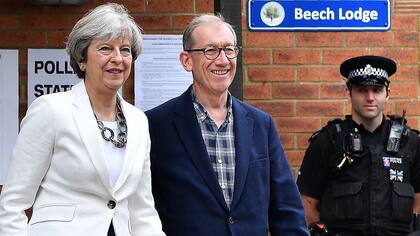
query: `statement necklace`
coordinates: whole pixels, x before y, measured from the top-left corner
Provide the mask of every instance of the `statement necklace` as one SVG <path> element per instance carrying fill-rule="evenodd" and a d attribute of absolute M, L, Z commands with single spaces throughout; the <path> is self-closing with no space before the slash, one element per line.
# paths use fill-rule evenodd
<path fill-rule="evenodd" d="M 114 132 L 111 128 L 106 127 L 102 121 L 98 120 L 96 114 L 95 115 L 96 120 L 102 136 L 105 141 L 108 141 L 113 143 L 115 147 L 120 148 L 122 148 L 126 146 L 127 140 L 127 129 L 126 120 L 122 111 L 121 106 L 119 99 L 117 99 L 116 106 L 116 119 L 119 132 L 116 138 Z"/>

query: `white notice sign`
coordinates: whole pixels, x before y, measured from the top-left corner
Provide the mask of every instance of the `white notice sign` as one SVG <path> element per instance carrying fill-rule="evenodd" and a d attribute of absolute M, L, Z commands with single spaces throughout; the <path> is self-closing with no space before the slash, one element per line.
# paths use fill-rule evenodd
<path fill-rule="evenodd" d="M 184 70 L 179 60 L 179 55 L 182 50 L 182 35 L 144 35 L 144 51 L 136 61 L 135 74 L 135 105 L 143 110 L 148 110 L 161 104 L 170 99 L 180 95 L 185 91 L 192 82 L 192 77 L 191 73 Z"/>
<path fill-rule="evenodd" d="M 66 91 L 71 89 L 71 87 L 80 81 L 77 77 L 70 65 L 70 58 L 64 49 L 28 49 L 28 65 L 27 69 L 28 73 L 28 84 L 27 88 L 28 94 L 28 108 L 32 101 L 36 98 L 45 94 Z"/>
<path fill-rule="evenodd" d="M 18 111 L 19 99 L 18 82 L 19 78 L 18 73 L 18 50 L 0 50 L 0 185 L 2 185 L 6 176 L 9 165 L 12 152 L 18 134 L 19 122 L 19 116 Z"/>

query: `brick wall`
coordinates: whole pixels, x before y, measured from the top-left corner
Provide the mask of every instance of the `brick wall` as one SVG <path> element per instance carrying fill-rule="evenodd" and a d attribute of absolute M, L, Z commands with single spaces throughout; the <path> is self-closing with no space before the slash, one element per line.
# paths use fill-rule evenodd
<path fill-rule="evenodd" d="M 387 32 L 261 32 L 248 32 L 246 25 L 246 0 L 242 0 L 244 61 L 244 97 L 246 101 L 264 110 L 274 116 L 290 163 L 293 167 L 295 172 L 300 165 L 311 134 L 322 127 L 330 119 L 334 117 L 341 117 L 351 112 L 351 106 L 347 100 L 345 85 L 339 72 L 339 64 L 349 57 L 366 54 L 373 54 L 387 56 L 397 61 L 398 67 L 396 75 L 391 77 L 390 94 L 391 98 L 386 107 L 386 114 L 401 113 L 403 109 L 407 110 L 409 125 L 415 128 L 420 128 L 419 75 L 419 28 L 420 2 L 398 0 L 394 1 L 391 31 Z"/>
<path fill-rule="evenodd" d="M 386 108 L 386 113 L 401 113 L 403 108 L 408 110 L 409 125 L 420 129 L 419 74 L 419 26 L 420 4 L 405 0 L 396 0 L 393 4 L 392 30 L 388 32 L 368 32 L 358 33 L 330 32 L 314 33 L 272 32 L 262 33 L 248 32 L 246 25 L 246 0 L 241 0 L 243 20 L 243 60 L 244 100 L 270 113 L 275 119 L 291 165 L 296 169 L 300 165 L 310 134 L 322 127 L 330 118 L 342 116 L 350 112 L 350 106 L 346 98 L 345 87 L 338 70 L 340 63 L 348 57 L 365 54 L 376 54 L 390 57 L 398 61 L 398 73 L 392 78 L 391 89 L 391 98 Z M 108 1 L 102 0 L 90 0 L 88 4 L 77 6 L 43 6 L 31 5 L 29 0 L 0 0 L 0 48 L 18 48 L 20 55 L 20 119 L 26 111 L 27 48 L 63 48 L 66 37 L 74 23 L 89 9 Z M 129 10 L 146 34 L 156 33 L 171 34 L 179 34 L 193 16 L 204 12 L 213 12 L 214 7 L 213 0 L 120 0 Z M 125 88 L 127 100 L 133 102 L 133 80 L 129 80 Z"/>
<path fill-rule="evenodd" d="M 88 10 L 93 8 L 98 5 L 110 1 L 104 0 L 89 0 L 87 4 L 78 6 L 64 5 L 47 6 L 43 5 L 32 5 L 29 0 L 0 0 L 0 49 L 19 49 L 19 118 L 22 119 L 26 112 L 27 106 L 27 48 L 64 48 L 67 35 L 73 26 Z M 145 34 L 181 34 L 187 23 L 196 15 L 203 13 L 212 13 L 214 10 L 213 0 L 114 0 L 113 2 L 121 3 L 128 9 L 137 22 L 143 29 Z M 133 74 L 125 84 L 125 99 L 134 104 L 134 85 Z M 31 215 L 30 209 L 26 214 Z M 2 187 L 0 184 L 0 193 Z"/>
<path fill-rule="evenodd" d="M 78 19 L 82 17 L 84 13 L 98 5 L 110 1 L 104 0 L 89 0 L 87 4 L 77 6 L 65 5 L 32 5 L 29 0 L 0 0 L 0 48 L 5 49 L 10 48 L 15 49 L 19 49 L 19 95 L 20 103 L 19 107 L 20 119 L 24 116 L 27 108 L 26 99 L 27 101 L 27 48 L 65 48 L 64 43 L 69 32 Z M 202 13 L 212 13 L 214 8 L 213 0 L 116 0 L 115 2 L 122 3 L 130 12 L 137 22 L 143 29 L 145 34 L 181 34 L 187 23 L 196 15 Z M 125 85 L 125 98 L 132 103 L 134 102 L 133 89 L 133 79 L 129 79 Z"/>

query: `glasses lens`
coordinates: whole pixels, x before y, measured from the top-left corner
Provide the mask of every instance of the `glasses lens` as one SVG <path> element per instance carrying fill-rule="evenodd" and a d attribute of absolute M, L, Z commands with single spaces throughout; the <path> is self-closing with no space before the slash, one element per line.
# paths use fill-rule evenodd
<path fill-rule="evenodd" d="M 220 52 L 218 48 L 216 47 L 207 47 L 206 49 L 205 47 L 204 53 L 207 58 L 211 60 L 212 60 L 218 57 L 218 56 Z"/>
<path fill-rule="evenodd" d="M 234 46 L 228 46 L 224 49 L 226 56 L 230 59 L 235 58 L 238 54 L 239 50 L 238 47 Z"/>

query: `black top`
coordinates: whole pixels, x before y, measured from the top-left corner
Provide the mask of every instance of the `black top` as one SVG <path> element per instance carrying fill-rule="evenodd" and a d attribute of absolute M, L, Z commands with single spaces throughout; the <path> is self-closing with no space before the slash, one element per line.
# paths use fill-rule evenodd
<path fill-rule="evenodd" d="M 334 147 L 330 140 L 329 134 L 325 131 L 318 134 L 310 144 L 306 152 L 298 175 L 297 184 L 301 193 L 307 196 L 320 200 L 329 180 L 329 175 L 334 166 L 338 162 L 330 159 L 333 158 Z M 358 129 L 362 137 L 363 146 L 370 145 L 386 145 L 388 134 L 385 127 L 386 123 L 385 118 L 381 124 L 373 133 L 367 130 L 361 125 L 359 125 L 353 121 L 353 127 Z M 416 170 L 411 175 L 411 183 L 416 193 L 420 191 L 420 160 L 420 145 L 417 145 L 417 149 L 415 152 L 415 161 L 412 170 Z M 370 163 L 368 159 L 363 159 L 363 158 L 352 164 L 351 166 L 360 178 L 363 179 L 362 175 L 368 175 Z M 387 134 L 383 134 L 384 131 Z"/>

